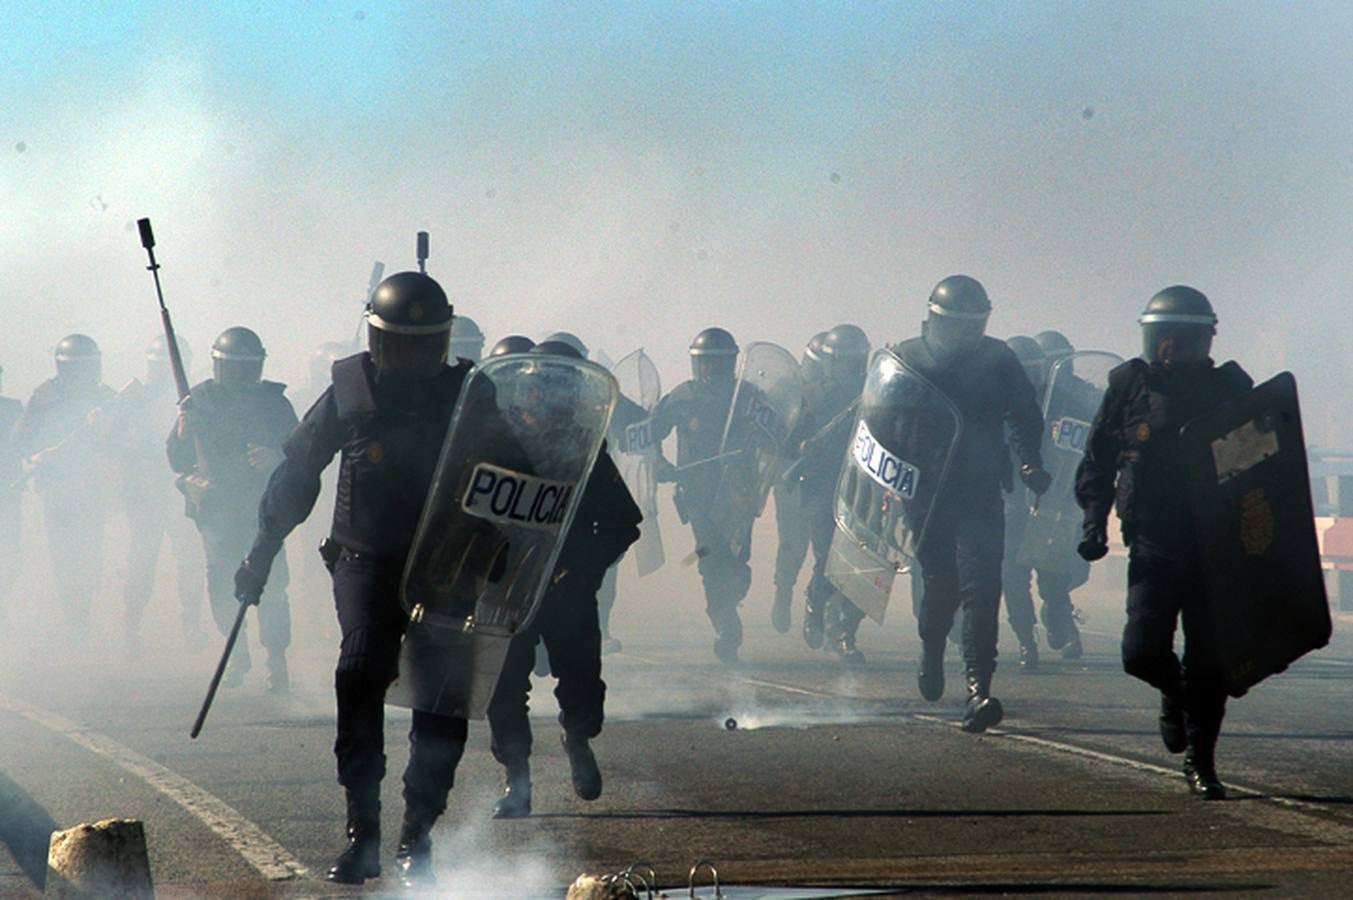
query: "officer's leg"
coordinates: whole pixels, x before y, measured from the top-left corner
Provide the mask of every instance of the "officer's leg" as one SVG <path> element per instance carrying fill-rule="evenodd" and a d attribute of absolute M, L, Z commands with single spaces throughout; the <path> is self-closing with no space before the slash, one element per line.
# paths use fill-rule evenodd
<path fill-rule="evenodd" d="M 1055 649 L 1060 648 L 1063 658 L 1071 660 L 1080 659 L 1083 653 L 1079 630 L 1075 621 L 1070 591 L 1071 577 L 1067 572 L 1039 569 L 1037 573 L 1039 594 L 1041 599 L 1041 618 L 1047 630 L 1049 645 Z"/>
<path fill-rule="evenodd" d="M 1033 670 L 1038 666 L 1038 649 L 1035 628 L 1035 616 L 1031 585 L 1031 572 L 1028 566 L 1017 563 L 1009 553 L 1003 563 L 1001 580 L 1009 624 L 1019 643 L 1020 664 L 1022 669 Z"/>
<path fill-rule="evenodd" d="M 771 613 L 772 626 L 777 632 L 787 633 L 790 627 L 793 589 L 806 557 L 810 540 L 810 528 L 806 517 L 807 505 L 803 502 L 802 491 L 797 484 L 787 485 L 777 480 L 773 489 L 778 542 L 774 576 L 775 595 Z"/>
<path fill-rule="evenodd" d="M 608 653 L 619 652 L 622 648 L 621 642 L 611 635 L 609 625 L 610 615 L 616 599 L 617 593 L 618 571 L 620 560 L 607 570 L 597 594 L 597 598 L 599 625 L 601 631 L 603 652 Z"/>
<path fill-rule="evenodd" d="M 945 646 L 959 601 L 959 578 L 955 553 L 955 522 L 951 516 L 939 515 L 930 523 L 923 543 L 918 550 L 918 560 L 922 567 L 923 589 L 917 612 L 918 633 L 922 641 L 922 654 L 918 675 L 918 687 L 923 697 L 933 702 L 942 696 L 944 688 L 943 661 Z"/>
<path fill-rule="evenodd" d="M 865 613 L 854 603 L 838 592 L 834 592 L 833 599 L 830 604 L 831 611 L 829 631 L 832 649 L 836 652 L 841 661 L 850 665 L 862 665 L 865 661 L 865 656 L 857 647 L 857 633 Z"/>
<path fill-rule="evenodd" d="M 825 568 L 829 558 L 831 542 L 835 528 L 830 499 L 824 500 L 815 497 L 804 505 L 804 510 L 807 514 L 814 563 L 806 594 L 806 602 L 802 628 L 804 640 L 811 649 L 819 649 L 823 644 L 825 632 L 824 618 L 826 606 L 836 592 L 834 586 L 826 579 Z"/>
<path fill-rule="evenodd" d="M 182 632 L 188 647 L 196 649 L 206 644 L 206 637 L 201 625 L 201 610 L 205 580 L 202 545 L 193 532 L 191 522 L 179 512 L 175 512 L 167 528 L 175 559 L 176 583 L 180 606 Z"/>
<path fill-rule="evenodd" d="M 1174 636 L 1181 605 L 1180 595 L 1177 589 L 1179 568 L 1138 538 L 1130 547 L 1128 575 L 1127 617 L 1122 640 L 1122 654 L 1124 669 L 1127 673 L 1148 683 L 1161 692 L 1160 730 L 1163 743 L 1170 752 L 1184 752 L 1186 741 L 1182 666 L 1174 651 Z"/>
<path fill-rule="evenodd" d="M 996 664 L 1002 562 L 1004 546 L 1003 509 L 998 493 L 987 497 L 977 498 L 965 510 L 958 523 L 956 549 L 960 602 L 964 615 L 962 640 L 968 701 L 962 727 L 967 731 L 980 732 L 999 723 L 1003 715 L 1001 704 L 991 693 L 991 684 Z"/>
<path fill-rule="evenodd" d="M 68 615 L 76 639 L 81 640 L 87 631 L 90 606 L 102 575 L 102 554 L 105 511 L 100 500 L 87 501 L 64 492 L 51 492 L 43 495 L 45 521 L 58 601 Z"/>
<path fill-rule="evenodd" d="M 288 599 L 289 573 L 285 549 L 275 559 L 262 600 L 258 607 L 260 642 L 267 651 L 269 671 L 269 693 L 287 693 L 289 689 L 289 677 L 286 653 L 291 641 L 291 616 Z"/>
<path fill-rule="evenodd" d="M 409 888 L 425 887 L 435 882 L 432 872 L 430 830 L 445 809 L 448 795 L 454 783 L 455 770 L 463 754 L 468 732 L 467 720 L 414 710 L 409 734 L 410 752 L 404 778 L 405 809 L 396 856 L 402 884 Z"/>
<path fill-rule="evenodd" d="M 198 522 L 205 560 L 207 592 L 212 615 L 219 633 L 223 636 L 229 634 L 240 604 L 234 596 L 234 574 L 248 550 L 248 543 L 241 549 L 238 529 L 224 523 L 212 522 L 204 523 Z M 230 665 L 223 683 L 227 688 L 242 685 L 245 674 L 251 669 L 251 657 L 246 628 L 242 628 L 232 653 Z"/>
<path fill-rule="evenodd" d="M 127 521 L 129 532 L 126 581 L 124 595 L 125 611 L 124 636 L 129 649 L 135 648 L 138 642 L 141 622 L 153 588 L 155 571 L 167 525 L 162 511 L 149 503 L 142 505 L 131 503 L 127 509 Z"/>
<path fill-rule="evenodd" d="M 335 681 L 337 708 L 335 751 L 338 780 L 346 793 L 348 846 L 328 873 L 329 880 L 345 883 L 357 883 L 380 874 L 380 785 L 386 770 L 383 732 L 385 691 L 397 673 L 399 644 L 406 623 L 398 602 L 400 570 L 393 568 L 382 569 L 370 561 L 344 557 L 335 564 L 333 579 L 334 598 L 341 638 Z"/>
<path fill-rule="evenodd" d="M 700 554 L 698 565 L 706 596 L 706 611 L 716 633 L 714 652 L 723 663 L 737 662 L 737 652 L 742 640 L 742 629 L 737 607 L 750 585 L 750 570 L 745 561 L 734 555 L 726 535 L 703 517 L 692 517 L 691 523 Z"/>
<path fill-rule="evenodd" d="M 1227 696 L 1222 678 L 1210 626 L 1210 615 L 1205 606 L 1205 589 L 1201 568 L 1197 564 L 1183 567 L 1189 577 L 1180 584 L 1183 595 L 1182 621 L 1184 634 L 1184 656 L 1183 660 L 1187 747 L 1184 766 L 1191 790 L 1207 799 L 1224 799 L 1225 790 L 1216 773 L 1215 750 L 1224 715 Z"/>
<path fill-rule="evenodd" d="M 553 602 L 553 597 L 547 595 L 537 616 L 537 622 L 512 638 L 487 714 L 490 731 L 490 745 L 493 756 L 505 769 L 505 791 L 493 810 L 493 818 L 515 818 L 529 815 L 531 808 L 531 789 L 529 760 L 532 744 L 532 735 L 529 719 L 529 698 L 536 645 L 539 639 L 539 622 Z"/>
<path fill-rule="evenodd" d="M 593 585 L 583 582 L 567 586 L 562 596 L 560 610 L 543 633 L 554 673 L 558 680 L 554 693 L 560 709 L 559 721 L 563 731 L 562 742 L 570 763 L 575 795 L 584 800 L 595 800 L 602 793 L 602 777 L 589 742 L 601 732 L 604 719 L 605 682 L 601 678 L 601 644 Z"/>

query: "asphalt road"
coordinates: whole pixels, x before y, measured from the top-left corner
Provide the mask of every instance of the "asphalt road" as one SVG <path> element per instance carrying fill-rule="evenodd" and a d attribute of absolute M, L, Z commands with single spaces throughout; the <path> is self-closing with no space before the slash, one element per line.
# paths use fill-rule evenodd
<path fill-rule="evenodd" d="M 716 663 L 694 568 L 679 563 L 690 550 L 689 535 L 665 519 L 669 566 L 641 581 L 626 567 L 612 629 L 625 649 L 606 658 L 609 722 L 595 746 L 607 780 L 603 798 L 587 804 L 572 796 L 547 681 L 537 682 L 533 817 L 504 823 L 487 816 L 501 784 L 482 723 L 475 723 L 448 812 L 433 833 L 441 896 L 558 896 L 578 873 L 615 871 L 641 858 L 652 864 L 664 885 L 682 888 L 693 860 L 712 859 L 725 884 L 873 886 L 895 893 L 1348 896 L 1353 875 L 1353 616 L 1337 615 L 1335 642 L 1230 705 L 1218 765 L 1233 794 L 1225 803 L 1204 803 L 1187 794 L 1174 757 L 1159 745 L 1153 692 L 1122 674 L 1117 660 L 1123 589 L 1107 571 L 1076 598 L 1086 617 L 1084 660 L 1066 663 L 1048 650 L 1040 673 L 1019 672 L 1008 630 L 995 686 L 1008 712 L 1002 727 L 981 737 L 960 733 L 961 696 L 956 659 L 950 659 L 950 692 L 932 705 L 915 692 L 916 640 L 904 585 L 883 627 L 866 621 L 860 632 L 867 665 L 850 669 L 804 645 L 798 634 L 776 635 L 768 626 L 773 533 L 758 529 L 755 585 L 743 609 L 748 635 L 740 666 Z M 342 844 L 343 795 L 333 780 L 332 611 L 321 581 L 302 567 L 294 591 L 293 694 L 267 695 L 260 668 L 241 689 L 223 692 L 199 740 L 187 735 L 219 647 L 189 652 L 178 637 L 174 601 L 158 592 L 151 607 L 167 624 L 148 630 L 137 652 L 124 647 L 116 601 L 95 608 L 95 638 L 72 648 L 56 618 L 10 612 L 0 651 L 0 878 L 0 896 L 38 895 L 50 830 L 114 816 L 144 819 L 159 896 L 317 896 L 394 893 L 389 875 L 360 889 L 336 889 L 317 880 Z M 383 824 L 388 865 L 398 829 L 407 712 L 389 710 Z M 32 609 L 48 609 L 38 556 L 20 588 Z M 104 585 L 109 597 L 120 597 L 115 565 Z"/>

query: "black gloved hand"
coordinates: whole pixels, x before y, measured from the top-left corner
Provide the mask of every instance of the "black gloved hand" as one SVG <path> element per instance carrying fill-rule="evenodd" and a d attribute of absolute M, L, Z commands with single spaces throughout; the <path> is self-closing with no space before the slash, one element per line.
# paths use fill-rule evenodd
<path fill-rule="evenodd" d="M 1086 522 L 1083 527 L 1082 539 L 1077 548 L 1078 555 L 1083 559 L 1089 562 L 1093 562 L 1103 558 L 1108 553 L 1106 526 L 1095 522 Z"/>
<path fill-rule="evenodd" d="M 1050 488 L 1052 481 L 1052 476 L 1045 470 L 1040 467 L 1033 467 L 1025 464 L 1020 470 L 1021 479 L 1025 486 L 1037 496 L 1042 496 Z"/>
<path fill-rule="evenodd" d="M 235 595 L 239 602 L 251 605 L 258 605 L 267 580 L 268 574 L 266 570 L 261 571 L 247 558 L 241 564 L 234 575 Z"/>

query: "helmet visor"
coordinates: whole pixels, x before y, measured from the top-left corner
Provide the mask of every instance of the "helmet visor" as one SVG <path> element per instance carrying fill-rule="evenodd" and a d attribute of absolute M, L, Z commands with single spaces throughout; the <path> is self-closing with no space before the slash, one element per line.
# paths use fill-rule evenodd
<path fill-rule="evenodd" d="M 1175 322 L 1148 322 L 1143 325 L 1143 358 L 1149 363 L 1157 363 L 1168 368 L 1173 365 L 1202 362 L 1209 357 L 1214 328 L 1204 325 Z"/>
<path fill-rule="evenodd" d="M 963 352 L 974 348 L 984 335 L 987 322 L 986 316 L 974 317 L 932 314 L 926 320 L 926 340 L 943 353 Z"/>
<path fill-rule="evenodd" d="M 735 373 L 737 358 L 736 354 L 692 354 L 691 358 L 693 379 L 697 382 L 704 383 L 724 383 L 732 381 Z"/>
<path fill-rule="evenodd" d="M 434 377 L 446 362 L 449 350 L 449 330 L 423 334 L 407 334 L 388 331 L 369 325 L 368 340 L 371 356 L 378 372 L 397 373 L 417 378 Z"/>
<path fill-rule="evenodd" d="M 231 358 L 213 357 L 213 377 L 220 384 L 227 387 L 245 387 L 258 384 L 261 379 L 263 359 Z"/>

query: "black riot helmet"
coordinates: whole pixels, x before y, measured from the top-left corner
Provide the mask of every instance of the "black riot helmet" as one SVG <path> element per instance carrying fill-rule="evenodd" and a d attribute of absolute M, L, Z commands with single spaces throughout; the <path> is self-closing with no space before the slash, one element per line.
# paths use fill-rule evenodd
<path fill-rule="evenodd" d="M 158 384 L 172 378 L 172 370 L 167 340 L 164 334 L 159 334 L 146 346 L 145 355 L 147 366 L 147 383 Z M 180 358 L 184 367 L 185 375 L 191 371 L 192 361 L 192 353 L 188 346 L 176 335 L 176 342 Z"/>
<path fill-rule="evenodd" d="M 373 293 L 366 312 L 369 350 L 379 378 L 386 380 L 416 380 L 434 377 L 446 363 L 454 314 L 453 309 L 444 291 L 434 279 L 422 273 L 408 271 L 395 274 L 383 280 Z"/>
<path fill-rule="evenodd" d="M 739 351 L 736 341 L 728 331 L 717 327 L 705 329 L 696 335 L 689 347 L 693 378 L 696 382 L 708 384 L 731 384 L 735 376 L 737 356 Z"/>
<path fill-rule="evenodd" d="M 823 338 L 820 352 L 825 376 L 828 383 L 840 387 L 862 390 L 864 383 L 870 349 L 868 337 L 862 329 L 852 324 L 843 323 L 830 330 Z"/>
<path fill-rule="evenodd" d="M 330 383 L 332 366 L 334 362 L 353 353 L 355 348 L 350 344 L 339 342 L 324 342 L 311 353 L 309 360 L 309 375 L 311 391 L 317 395 Z"/>
<path fill-rule="evenodd" d="M 572 333 L 564 331 L 557 331 L 546 336 L 541 343 L 554 342 L 561 342 L 569 345 L 579 354 L 579 358 L 585 359 L 589 359 L 589 350 L 586 346 L 577 336 Z"/>
<path fill-rule="evenodd" d="M 1189 286 L 1175 285 L 1162 290 L 1152 297 L 1138 320 L 1143 332 L 1143 357 L 1148 363 L 1161 365 L 1167 368 L 1181 364 L 1201 363 L 1209 357 L 1212 339 L 1216 331 L 1217 318 L 1209 301 L 1201 292 Z"/>
<path fill-rule="evenodd" d="M 825 378 L 823 363 L 822 345 L 828 333 L 823 331 L 816 334 L 806 343 L 800 362 L 800 373 L 802 381 L 806 384 L 820 384 Z"/>
<path fill-rule="evenodd" d="M 932 291 L 928 303 L 928 315 L 923 324 L 922 334 L 927 344 L 938 357 L 951 357 L 973 349 L 984 334 L 991 307 L 987 293 L 978 281 L 966 275 L 951 275 L 938 283 Z"/>
<path fill-rule="evenodd" d="M 1006 344 L 1013 352 L 1037 392 L 1042 392 L 1045 376 L 1045 368 L 1046 356 L 1037 339 L 1022 335 L 1017 335 L 1006 339 Z"/>
<path fill-rule="evenodd" d="M 101 380 L 101 351 L 93 339 L 83 334 L 72 334 L 63 338 L 55 348 L 55 358 L 58 380 L 77 386 L 96 386 Z"/>
<path fill-rule="evenodd" d="M 582 360 L 586 358 L 572 343 L 556 338 L 552 338 L 543 341 L 530 348 L 530 353 L 561 356 L 573 359 Z"/>
<path fill-rule="evenodd" d="M 213 379 L 226 388 L 245 388 L 258 384 L 261 378 L 266 352 L 259 336 L 251 329 L 241 326 L 234 326 L 223 331 L 212 344 Z"/>
<path fill-rule="evenodd" d="M 463 315 L 453 317 L 450 335 L 449 356 L 464 358 L 476 363 L 480 362 L 483 356 L 485 337 L 475 321 Z"/>
<path fill-rule="evenodd" d="M 1033 339 L 1050 363 L 1054 364 L 1075 352 L 1075 348 L 1063 333 L 1055 330 L 1045 330 L 1035 335 Z"/>
<path fill-rule="evenodd" d="M 488 354 L 489 358 L 493 358 L 504 355 L 529 352 L 536 345 L 532 339 L 523 335 L 515 334 L 500 339 L 491 349 Z"/>

